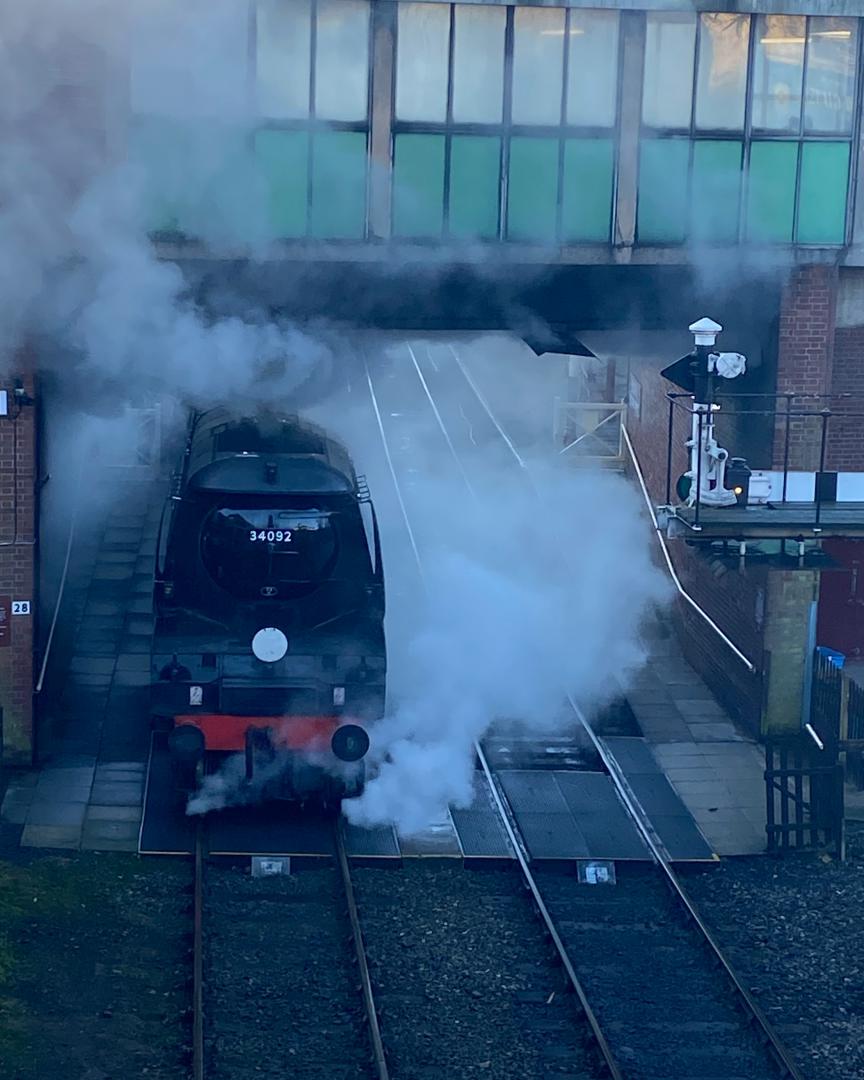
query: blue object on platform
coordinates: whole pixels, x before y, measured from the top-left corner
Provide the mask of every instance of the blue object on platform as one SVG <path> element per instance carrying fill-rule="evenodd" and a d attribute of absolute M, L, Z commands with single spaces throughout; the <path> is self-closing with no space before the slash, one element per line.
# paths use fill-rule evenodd
<path fill-rule="evenodd" d="M 822 646 L 817 646 L 816 651 L 819 655 L 825 657 L 839 669 L 844 667 L 846 656 L 841 652 Z"/>

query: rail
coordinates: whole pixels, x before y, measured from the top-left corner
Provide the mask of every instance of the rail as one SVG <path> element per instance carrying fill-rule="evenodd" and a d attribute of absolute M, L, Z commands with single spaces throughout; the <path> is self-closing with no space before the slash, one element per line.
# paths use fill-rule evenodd
<path fill-rule="evenodd" d="M 748 990 L 742 984 L 726 959 L 716 940 L 693 905 L 674 872 L 668 855 L 613 755 L 599 738 L 572 695 L 568 692 L 567 697 L 572 710 L 607 770 L 622 802 L 672 891 L 701 934 L 711 953 L 726 975 L 750 1017 L 755 1020 L 766 1042 L 785 1075 L 792 1080 L 804 1080 L 803 1076 L 792 1061 L 769 1022 Z M 528 472 L 527 464 L 504 431 L 485 398 L 469 380 L 490 420 L 501 434 L 520 468 Z M 540 494 L 529 473 L 529 483 L 539 500 Z M 503 818 L 509 835 L 513 834 L 506 813 Z M 493 783 L 499 810 L 503 805 Z M 456 355 L 460 368 L 465 371 L 464 365 Z"/>
<path fill-rule="evenodd" d="M 204 1080 L 203 1000 L 203 881 L 204 861 L 203 857 L 204 837 L 204 821 L 199 818 L 195 834 L 193 893 L 193 1001 L 192 1005 L 193 1021 L 193 1080 Z"/>
<path fill-rule="evenodd" d="M 555 398 L 553 416 L 553 436 L 559 457 L 566 455 L 581 462 L 598 464 L 624 465 L 623 425 L 626 403 L 590 402 L 573 402 Z"/>
<path fill-rule="evenodd" d="M 524 846 L 511 821 L 511 817 L 499 791 L 496 780 L 480 743 L 475 741 L 474 749 L 490 788 L 493 798 L 526 884 L 551 940 L 561 961 L 570 984 L 576 994 L 595 1041 L 612 1080 L 624 1080 L 623 1075 L 611 1050 L 576 972 L 575 968 L 545 903 L 530 868 Z"/>
<path fill-rule="evenodd" d="M 353 885 L 350 874 L 350 868 L 344 844 L 344 831 L 340 821 L 336 828 L 336 852 L 344 889 L 353 939 L 361 981 L 361 987 L 370 1035 L 376 1072 L 379 1080 L 390 1080 L 375 1002 Z"/>
<path fill-rule="evenodd" d="M 592 1009 L 570 958 L 543 900 L 529 866 L 523 847 L 510 821 L 479 741 L 474 741 L 474 750 L 488 781 L 493 798 L 526 883 L 563 965 L 569 982 L 576 994 L 612 1080 L 625 1080 Z M 401 493 L 369 368 L 364 355 L 365 373 L 379 431 L 405 525 L 410 539 L 423 591 L 428 595 L 428 588 L 419 551 L 409 517 Z M 434 411 L 440 427 L 445 427 L 437 407 Z M 447 432 L 446 438 L 452 454 L 457 455 Z M 413 350 L 409 349 L 413 364 L 419 369 Z M 425 382 L 422 380 L 427 396 L 431 396 Z M 476 499 L 474 492 L 469 483 L 467 488 Z"/>

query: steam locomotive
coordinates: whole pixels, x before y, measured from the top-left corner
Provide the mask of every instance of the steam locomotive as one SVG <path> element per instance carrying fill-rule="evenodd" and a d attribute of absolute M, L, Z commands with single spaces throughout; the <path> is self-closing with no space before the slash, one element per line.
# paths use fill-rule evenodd
<path fill-rule="evenodd" d="M 361 793 L 365 780 L 365 756 L 369 747 L 368 725 L 384 713 L 386 673 L 383 566 L 377 520 L 365 480 L 357 475 L 346 449 L 310 422 L 274 415 L 234 416 L 222 408 L 190 415 L 182 461 L 163 512 L 157 545 L 154 602 L 156 616 L 151 669 L 151 711 L 155 726 L 166 729 L 179 790 L 192 790 L 220 758 L 233 752 L 245 754 L 245 779 L 263 797 L 332 801 Z"/>

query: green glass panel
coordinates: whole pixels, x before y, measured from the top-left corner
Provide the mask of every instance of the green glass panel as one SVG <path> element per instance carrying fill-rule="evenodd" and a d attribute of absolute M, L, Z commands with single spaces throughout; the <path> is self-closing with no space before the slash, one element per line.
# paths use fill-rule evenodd
<path fill-rule="evenodd" d="M 558 162 L 559 144 L 558 139 L 522 137 L 515 136 L 511 139 L 509 173 L 507 233 L 509 239 L 545 241 L 555 240 L 558 197 Z"/>
<path fill-rule="evenodd" d="M 747 199 L 747 238 L 759 242 L 791 242 L 793 226 L 798 143 L 786 141 L 755 141 L 751 143 Z"/>
<path fill-rule="evenodd" d="M 129 161 L 139 172 L 142 179 L 144 210 L 149 232 L 181 232 L 181 220 L 187 218 L 190 205 L 190 195 L 188 177 L 191 164 L 191 149 L 186 133 L 180 124 L 167 119 L 146 117 L 136 119 L 130 133 Z"/>
<path fill-rule="evenodd" d="M 565 142 L 562 223 L 563 239 L 570 241 L 588 241 L 609 242 L 614 166 L 612 139 L 570 139 Z"/>
<path fill-rule="evenodd" d="M 451 144 L 449 217 L 449 231 L 452 236 L 494 238 L 498 235 L 500 177 L 500 139 L 496 137 L 453 136 Z"/>
<path fill-rule="evenodd" d="M 307 222 L 307 194 L 309 137 L 306 132 L 264 130 L 257 133 L 255 141 L 256 156 L 269 189 L 271 225 L 277 236 L 285 238 L 305 235 Z"/>
<path fill-rule="evenodd" d="M 845 142 L 820 142 L 803 144 L 799 199 L 798 233 L 797 242 L 804 244 L 843 244 L 845 237 L 846 210 L 849 166 L 849 144 Z"/>
<path fill-rule="evenodd" d="M 406 237 L 440 237 L 443 228 L 444 169 L 445 141 L 443 135 L 417 134 L 400 134 L 395 136 L 393 195 L 393 230 L 395 235 Z"/>
<path fill-rule="evenodd" d="M 738 141 L 698 140 L 693 145 L 691 192 L 691 237 L 696 240 L 717 243 L 735 243 L 738 238 L 738 233 L 742 168 L 742 143 Z"/>
<path fill-rule="evenodd" d="M 682 139 L 644 139 L 640 147 L 640 165 L 638 195 L 638 238 L 641 243 L 681 243 L 686 239 L 689 141 Z"/>
<path fill-rule="evenodd" d="M 309 224 L 309 231 L 312 236 L 341 239 L 362 238 L 365 234 L 366 205 L 367 144 L 365 132 L 330 131 L 316 134 L 313 141 L 312 190 Z"/>

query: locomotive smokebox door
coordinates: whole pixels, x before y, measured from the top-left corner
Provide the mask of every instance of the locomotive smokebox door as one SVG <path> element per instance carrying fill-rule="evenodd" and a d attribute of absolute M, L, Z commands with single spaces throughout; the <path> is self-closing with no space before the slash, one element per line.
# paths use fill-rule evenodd
<path fill-rule="evenodd" d="M 370 744 L 369 735 L 360 725 L 346 724 L 339 727 L 334 733 L 331 740 L 331 748 L 335 756 L 340 760 L 346 762 L 356 762 L 362 759 L 368 751 Z"/>

